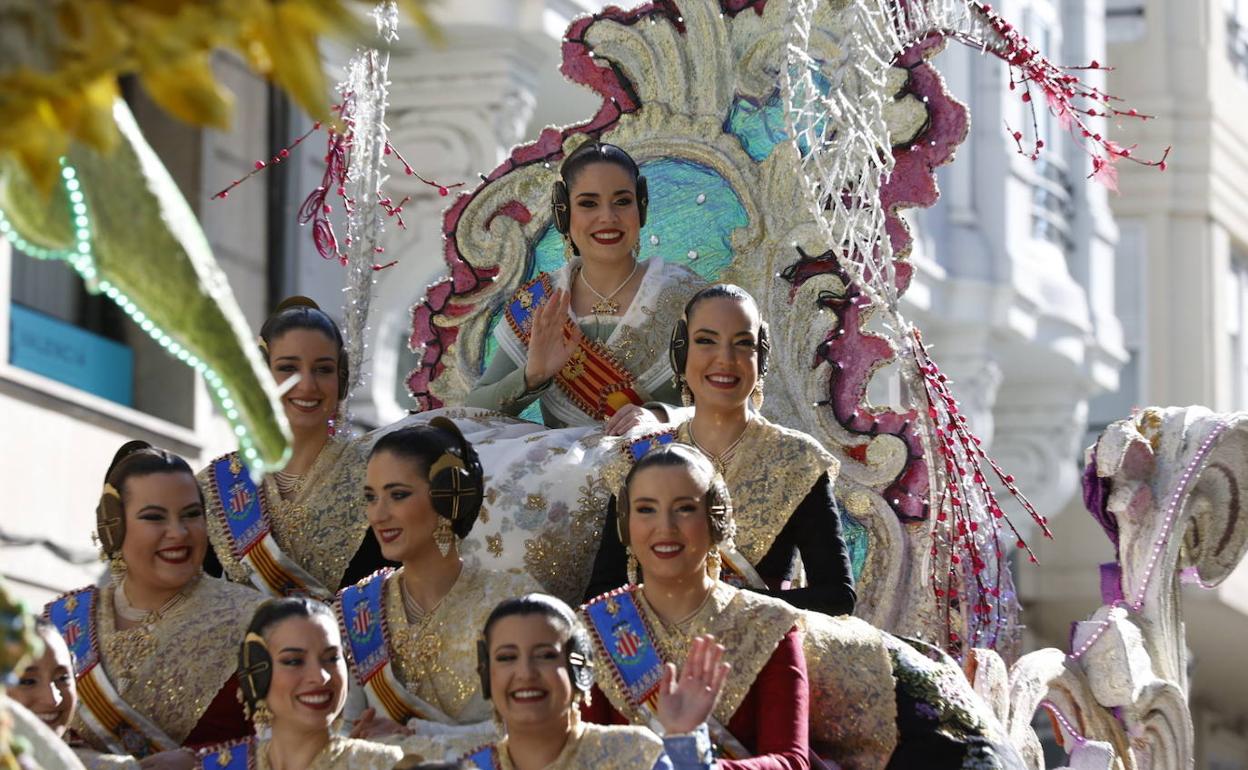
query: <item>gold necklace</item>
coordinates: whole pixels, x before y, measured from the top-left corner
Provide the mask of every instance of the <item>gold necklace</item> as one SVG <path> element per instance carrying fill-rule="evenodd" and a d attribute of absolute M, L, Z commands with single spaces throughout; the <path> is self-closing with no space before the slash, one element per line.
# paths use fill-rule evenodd
<path fill-rule="evenodd" d="M 103 635 L 102 642 L 107 651 L 110 674 L 115 677 L 118 691 L 124 695 L 136 679 L 138 670 L 149 657 L 156 653 L 158 645 L 153 629 L 159 620 L 186 599 L 199 581 L 202 572 L 185 585 L 178 593 L 154 611 L 138 610 L 131 605 L 123 590 L 124 578 L 114 586 L 112 608 L 116 615 L 129 622 L 138 623 L 131 628 L 121 629 L 111 622 L 112 631 Z"/>
<path fill-rule="evenodd" d="M 717 473 L 723 478 L 726 474 L 726 468 L 731 463 L 736 450 L 742 442 L 752 422 L 747 418 L 746 424 L 734 441 L 718 455 L 707 450 L 695 437 L 692 420 L 688 424 L 688 431 L 691 442 L 710 459 Z"/>
<path fill-rule="evenodd" d="M 162 616 L 183 600 L 198 579 L 196 576 L 187 585 L 156 610 L 145 610 L 134 608 L 124 590 L 125 582 L 124 578 L 114 587 L 114 604 L 117 615 L 128 622 L 147 625 L 156 622 Z"/>
<path fill-rule="evenodd" d="M 426 611 L 410 593 L 400 572 L 396 577 L 399 581 L 399 589 L 408 626 L 398 634 L 402 641 L 399 646 L 413 683 L 427 678 L 434 670 L 441 652 L 441 639 L 430 628 L 433 615 L 441 604 L 441 600 L 431 611 Z"/>
<path fill-rule="evenodd" d="M 620 312 L 620 304 L 613 299 L 631 282 L 642 263 L 635 261 L 633 269 L 625 280 L 612 291 L 605 295 L 598 291 L 588 280 L 585 276 L 583 265 L 578 271 L 579 278 L 594 295 L 598 298 L 599 302 L 591 306 L 591 313 L 595 314 L 616 315 Z"/>

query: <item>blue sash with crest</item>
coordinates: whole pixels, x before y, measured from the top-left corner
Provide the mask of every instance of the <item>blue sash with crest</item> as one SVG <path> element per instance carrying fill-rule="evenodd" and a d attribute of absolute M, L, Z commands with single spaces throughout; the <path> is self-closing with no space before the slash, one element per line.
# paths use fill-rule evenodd
<path fill-rule="evenodd" d="M 498 756 L 498 751 L 495 744 L 487 744 L 465 756 L 463 761 L 466 762 L 469 768 L 475 768 L 478 770 L 501 770 L 502 766 Z"/>
<path fill-rule="evenodd" d="M 99 592 L 96 587 L 90 586 L 61 595 L 46 606 L 45 615 L 63 637 L 75 660 L 75 679 L 79 700 L 78 715 L 88 728 L 111 753 L 131 755 L 138 758 L 177 748 L 178 744 L 168 736 L 152 721 L 136 711 L 120 696 L 101 665 L 95 630 L 95 607 Z"/>
<path fill-rule="evenodd" d="M 395 572 L 392 568 L 383 568 L 372 575 L 340 591 L 335 607 L 352 669 L 372 706 L 382 708 L 393 721 L 403 725 L 413 718 L 454 725 L 454 720 L 429 703 L 408 691 L 395 673 L 392 665 L 390 636 L 385 620 L 385 587 L 387 579 Z"/>
<path fill-rule="evenodd" d="M 98 662 L 99 658 L 94 631 L 93 613 L 97 592 L 94 587 L 89 586 L 80 590 L 68 593 L 58 598 L 49 604 L 46 611 L 48 619 L 58 630 L 65 641 L 73 658 L 76 676 L 81 676 Z"/>
<path fill-rule="evenodd" d="M 628 589 L 620 589 L 595 599 L 583 608 L 596 648 L 609 659 L 611 673 L 633 706 L 644 712 L 648 718 L 653 710 L 663 670 L 664 663 L 655 646 L 651 632 Z"/>
<path fill-rule="evenodd" d="M 264 510 L 263 490 L 257 488 L 248 471 L 239 461 L 236 453 L 231 453 L 213 461 L 211 465 L 211 476 L 225 514 L 225 523 L 228 529 L 234 554 L 240 559 L 269 532 L 270 526 Z"/>
<path fill-rule="evenodd" d="M 340 618 L 351 659 L 359 681 L 363 684 L 371 680 L 389 660 L 389 656 L 383 627 L 384 611 L 383 602 L 385 579 L 394 570 L 385 568 L 356 584 L 343 589 L 339 595 Z"/>
<path fill-rule="evenodd" d="M 221 507 L 221 513 L 232 554 L 249 569 L 251 580 L 256 587 L 272 596 L 307 596 L 328 602 L 333 594 L 282 552 L 273 536 L 267 501 L 263 488 L 257 486 L 235 451 L 216 459 L 210 465 L 210 478 Z"/>
<path fill-rule="evenodd" d="M 207 748 L 199 752 L 202 770 L 250 770 L 254 765 L 254 758 L 256 746 L 256 739 L 252 737 L 243 740 Z"/>
<path fill-rule="evenodd" d="M 657 447 L 669 444 L 676 440 L 677 434 L 675 429 L 668 430 L 643 436 L 625 443 L 622 448 L 626 453 L 631 462 L 635 463 Z"/>

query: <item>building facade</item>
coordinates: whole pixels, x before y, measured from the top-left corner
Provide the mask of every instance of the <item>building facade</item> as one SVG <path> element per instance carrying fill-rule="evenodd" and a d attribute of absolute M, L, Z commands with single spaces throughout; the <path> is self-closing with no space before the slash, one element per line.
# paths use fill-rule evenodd
<path fill-rule="evenodd" d="M 1116 140 L 1155 158 L 1166 145 L 1175 147 L 1165 172 L 1120 163 L 1121 194 L 1110 201 L 1120 234 L 1116 255 L 1114 307 L 1122 326 L 1127 363 L 1120 373 L 1120 387 L 1093 399 L 1089 407 L 1087 444 L 1102 427 L 1138 407 L 1201 404 L 1225 412 L 1248 409 L 1244 313 L 1248 303 L 1248 197 L 1243 186 L 1248 109 L 1248 4 L 1240 0 L 1195 0 L 1178 4 L 1163 0 L 1111 0 L 1106 6 L 1107 60 L 1116 68 L 1109 76 L 1109 91 L 1155 119 L 1145 122 L 1127 121 L 1114 131 Z M 1241 663 L 1242 640 L 1248 636 L 1248 568 L 1243 564 L 1220 586 L 1210 592 L 1193 585 L 1183 588 L 1182 607 L 1190 656 L 1191 704 L 1196 740 L 1196 767 L 1223 770 L 1248 769 L 1248 671 Z M 1076 503 L 1060 518 L 1061 537 L 1041 552 L 1042 566 L 1031 574 L 1024 597 L 1031 608 L 1029 621 L 1037 639 L 1056 647 L 1067 639 L 1069 621 L 1084 617 L 1100 604 L 1096 564 L 1114 560 L 1113 545 Z"/>

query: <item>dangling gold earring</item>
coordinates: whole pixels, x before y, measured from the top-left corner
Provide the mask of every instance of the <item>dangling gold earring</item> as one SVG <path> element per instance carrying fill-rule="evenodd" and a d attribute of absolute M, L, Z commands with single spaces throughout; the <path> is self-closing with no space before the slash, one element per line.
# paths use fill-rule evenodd
<path fill-rule="evenodd" d="M 108 557 L 110 575 L 114 585 L 119 585 L 124 578 L 127 572 L 127 565 L 122 555 L 119 551 Z"/>
<path fill-rule="evenodd" d="M 634 586 L 639 585 L 639 563 L 632 551 L 628 547 L 627 577 L 629 585 Z"/>
<path fill-rule="evenodd" d="M 692 406 L 694 402 L 693 395 L 686 382 L 682 377 L 680 382 L 681 394 L 681 399 L 683 407 L 688 407 Z"/>
<path fill-rule="evenodd" d="M 713 546 L 708 553 L 706 561 L 706 571 L 708 576 L 713 580 L 718 581 L 721 574 L 722 558 L 718 546 Z"/>
<path fill-rule="evenodd" d="M 572 262 L 576 255 L 575 254 L 572 242 L 570 235 L 564 234 L 564 256 L 565 262 Z"/>
<path fill-rule="evenodd" d="M 452 529 L 450 520 L 440 516 L 434 531 L 433 536 L 436 546 L 443 557 L 447 556 L 454 540 L 454 534 Z"/>
<path fill-rule="evenodd" d="M 751 395 L 752 403 L 756 411 L 761 410 L 764 400 L 764 384 L 762 379 L 759 379 Z"/>
<path fill-rule="evenodd" d="M 258 731 L 270 726 L 273 718 L 273 714 L 265 699 L 259 699 L 251 710 L 250 718 Z"/>

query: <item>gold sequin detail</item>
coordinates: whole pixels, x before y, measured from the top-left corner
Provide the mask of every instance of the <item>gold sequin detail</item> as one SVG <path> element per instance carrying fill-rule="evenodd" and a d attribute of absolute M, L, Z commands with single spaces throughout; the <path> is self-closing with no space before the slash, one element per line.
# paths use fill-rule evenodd
<path fill-rule="evenodd" d="M 880 631 L 862 620 L 848 616 L 832 617 L 814 612 L 802 612 L 803 650 L 806 657 L 810 690 L 810 734 L 812 742 L 834 750 L 828 757 L 849 770 L 883 770 L 898 741 L 896 698 L 890 656 Z"/>
<path fill-rule="evenodd" d="M 581 723 L 554 762 L 546 766 L 546 770 L 582 770 L 589 767 L 598 770 L 635 770 L 652 768 L 664 753 L 663 741 L 647 728 L 618 726 L 609 726 Z M 503 738 L 495 745 L 499 761 L 504 770 L 515 770 L 507 749 L 507 739 Z"/>
<path fill-rule="evenodd" d="M 303 478 L 303 486 L 290 501 L 282 499 L 273 475 L 262 481 L 274 538 L 285 555 L 305 570 L 331 593 L 339 586 L 348 564 L 360 546 L 368 527 L 362 490 L 367 460 L 366 443 L 361 439 L 348 440 L 330 439 Z M 236 558 L 229 544 L 222 503 L 211 480 L 211 464 L 197 475 L 206 500 L 208 511 L 207 521 L 210 540 L 228 579 L 251 586 L 248 568 Z"/>
<path fill-rule="evenodd" d="M 391 770 L 403 757 L 403 750 L 397 747 L 363 740 L 332 736 L 329 743 L 314 758 L 306 770 Z M 272 765 L 269 760 L 269 741 L 260 741 L 258 746 L 254 751 L 254 770 L 271 770 Z"/>
<path fill-rule="evenodd" d="M 486 536 L 487 551 L 496 558 L 501 557 L 503 553 L 503 540 L 501 534 L 495 534 Z"/>
<path fill-rule="evenodd" d="M 541 511 L 547 509 L 547 501 L 541 494 L 528 494 L 526 501 L 526 508 L 533 511 Z"/>
<path fill-rule="evenodd" d="M 184 740 L 236 668 L 238 644 L 255 607 L 265 597 L 257 591 L 205 575 L 181 602 L 152 624 L 121 631 L 116 630 L 112 586 L 100 589 L 94 617 L 103 667 L 122 699 L 179 744 Z M 74 719 L 75 729 L 101 751 L 108 750 L 103 744 L 94 744 L 93 734 L 79 716 Z"/>
<path fill-rule="evenodd" d="M 872 504 L 871 498 L 867 493 L 860 491 L 854 491 L 845 498 L 845 507 L 848 512 L 857 517 L 862 517 L 867 515 L 871 512 Z"/>
<path fill-rule="evenodd" d="M 465 565 L 455 584 L 434 610 L 415 625 L 409 624 L 404 610 L 401 589 L 401 569 L 386 577 L 383 609 L 389 633 L 393 667 L 400 683 L 414 695 L 435 707 L 460 724 L 486 721 L 491 718 L 490 708 L 480 693 L 479 679 L 476 672 L 476 641 L 488 615 L 501 600 L 541 589 L 533 579 L 523 573 L 486 570 Z"/>
<path fill-rule="evenodd" d="M 735 539 L 739 551 L 755 566 L 764 557 L 790 517 L 825 471 L 834 483 L 839 469 L 839 462 L 810 435 L 771 423 L 756 414 L 751 420 L 732 459 L 725 468 L 724 478 L 732 500 L 737 531 Z M 691 444 L 687 421 L 678 428 L 678 440 Z"/>
<path fill-rule="evenodd" d="M 524 561 L 526 570 L 544 586 L 546 590 L 574 606 L 579 606 L 589 580 L 593 559 L 601 539 L 606 507 L 610 492 L 600 479 L 588 474 L 579 490 L 578 507 L 570 513 L 570 523 L 565 527 L 553 528 L 537 536 L 526 539 Z"/>

